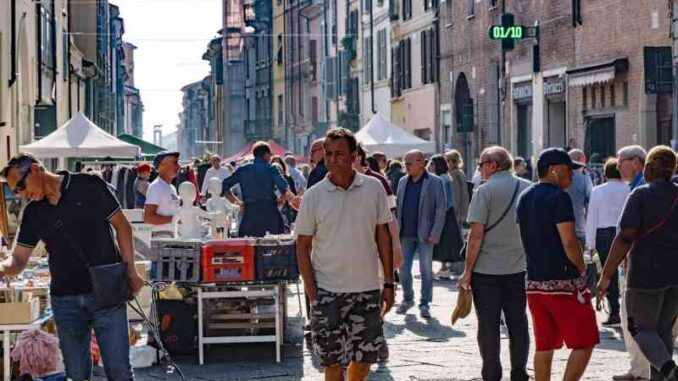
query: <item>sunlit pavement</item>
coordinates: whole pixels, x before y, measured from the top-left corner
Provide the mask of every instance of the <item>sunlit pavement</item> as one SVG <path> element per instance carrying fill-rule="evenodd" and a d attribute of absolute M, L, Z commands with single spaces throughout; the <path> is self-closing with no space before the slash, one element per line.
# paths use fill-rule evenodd
<path fill-rule="evenodd" d="M 390 359 L 386 364 L 375 365 L 369 380 L 480 380 L 481 362 L 476 341 L 476 321 L 474 313 L 450 328 L 450 316 L 456 301 L 456 289 L 452 281 L 435 280 L 434 299 L 431 307 L 432 319 L 426 320 L 419 317 L 417 307 L 412 308 L 407 315 L 397 315 L 394 310 L 388 315 L 385 332 L 390 349 Z M 202 366 L 197 365 L 197 356 L 177 358 L 179 363 L 189 380 L 319 380 L 323 378 L 310 348 L 310 340 L 304 339 L 302 329 L 305 320 L 298 315 L 299 309 L 295 286 L 289 288 L 288 327 L 285 336 L 284 361 L 276 364 L 273 344 L 259 344 L 214 346 L 207 350 L 206 363 Z M 620 330 L 602 328 L 601 333 L 601 343 L 597 346 L 584 378 L 588 380 L 610 380 L 613 375 L 623 373 L 627 370 L 628 362 Z M 179 379 L 177 374 L 168 374 L 163 367 L 136 370 L 136 380 L 172 380 Z M 562 379 L 568 351 L 562 350 L 555 355 L 553 380 Z M 504 378 L 508 379 L 510 368 L 507 331 L 502 327 L 502 362 L 504 369 Z M 606 316 L 602 313 L 597 316 L 600 323 Z M 415 278 L 415 287 L 420 286 L 420 280 Z M 528 367 L 528 372 L 532 374 L 532 363 Z M 402 296 L 398 292 L 397 301 Z"/>

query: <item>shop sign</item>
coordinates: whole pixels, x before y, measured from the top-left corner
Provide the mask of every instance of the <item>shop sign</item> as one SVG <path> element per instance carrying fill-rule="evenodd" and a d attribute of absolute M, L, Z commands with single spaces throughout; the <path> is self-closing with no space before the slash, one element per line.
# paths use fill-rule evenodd
<path fill-rule="evenodd" d="M 533 93 L 532 88 L 532 82 L 527 82 L 525 83 L 517 84 L 513 86 L 512 93 L 512 98 L 515 100 L 522 100 L 532 98 Z"/>
<path fill-rule="evenodd" d="M 563 79 L 556 79 L 554 80 L 547 80 L 543 85 L 543 90 L 545 96 L 561 94 L 565 92 L 565 84 Z"/>

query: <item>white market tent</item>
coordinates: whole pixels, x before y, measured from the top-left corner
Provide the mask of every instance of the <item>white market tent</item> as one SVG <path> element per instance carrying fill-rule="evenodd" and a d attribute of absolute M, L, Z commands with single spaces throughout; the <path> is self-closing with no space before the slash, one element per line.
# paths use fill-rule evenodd
<path fill-rule="evenodd" d="M 362 143 L 364 148 L 371 152 L 379 151 L 385 154 L 390 158 L 403 157 L 408 151 L 417 149 L 425 153 L 435 153 L 435 143 L 427 141 L 405 131 L 385 118 L 380 113 L 376 113 L 365 126 L 356 133 L 356 138 Z"/>
<path fill-rule="evenodd" d="M 103 157 L 134 158 L 140 154 L 140 148 L 135 145 L 125 142 L 106 132 L 94 124 L 83 113 L 78 113 L 57 130 L 36 142 L 20 147 L 21 151 L 29 153 L 41 158 L 74 158 L 83 157 L 98 158 Z"/>

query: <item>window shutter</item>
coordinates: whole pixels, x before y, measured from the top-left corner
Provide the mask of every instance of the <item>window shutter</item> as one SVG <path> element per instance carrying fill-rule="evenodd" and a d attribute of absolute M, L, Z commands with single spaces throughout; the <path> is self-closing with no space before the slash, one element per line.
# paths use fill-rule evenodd
<path fill-rule="evenodd" d="M 420 37 L 421 57 L 421 83 L 424 84 L 428 83 L 427 60 L 428 62 L 427 45 L 427 31 L 423 31 L 420 33 L 421 39 Z"/>
<path fill-rule="evenodd" d="M 406 85 L 407 83 L 406 89 L 410 89 L 412 85 L 412 80 L 411 82 L 412 77 L 411 70 L 412 70 L 411 47 L 411 39 L 407 38 L 405 42 L 406 56 Z"/>
<path fill-rule="evenodd" d="M 438 49 L 439 43 L 437 30 L 433 29 L 431 31 L 432 38 L 431 39 L 432 61 L 431 78 L 431 82 L 436 83 L 439 79 L 439 74 L 438 53 Z"/>

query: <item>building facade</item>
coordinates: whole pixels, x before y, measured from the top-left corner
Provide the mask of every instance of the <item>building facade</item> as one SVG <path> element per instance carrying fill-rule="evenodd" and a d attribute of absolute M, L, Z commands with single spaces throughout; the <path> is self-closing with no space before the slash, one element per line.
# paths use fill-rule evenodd
<path fill-rule="evenodd" d="M 134 58 L 134 51 L 138 48 L 134 45 L 123 41 L 122 46 L 124 55 L 124 59 L 123 63 L 125 72 L 124 91 L 124 133 L 133 135 L 139 138 L 143 138 L 143 104 L 139 90 L 135 85 L 134 73 L 135 69 Z"/>

